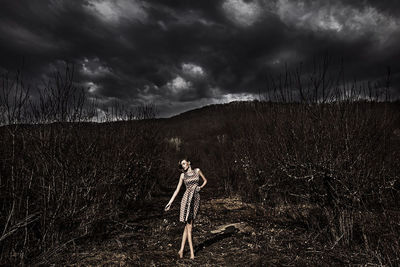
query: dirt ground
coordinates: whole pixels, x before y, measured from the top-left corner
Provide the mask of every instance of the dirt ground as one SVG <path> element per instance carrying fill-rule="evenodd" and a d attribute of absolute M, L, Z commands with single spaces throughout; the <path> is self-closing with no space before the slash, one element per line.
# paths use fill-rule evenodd
<path fill-rule="evenodd" d="M 287 219 L 284 207 L 270 209 L 252 204 L 245 203 L 238 197 L 224 197 L 219 194 L 222 190 L 205 187 L 205 191 L 201 193 L 201 203 L 197 219 L 194 224 L 192 233 L 195 252 L 195 259 L 191 261 L 188 242 L 186 242 L 183 260 L 179 259 L 177 253 L 180 247 L 184 225 L 179 220 L 180 195 L 178 195 L 168 212 L 163 210 L 173 192 L 156 197 L 149 201 L 137 211 L 122 218 L 102 236 L 77 244 L 67 246 L 61 257 L 57 257 L 57 261 L 49 262 L 56 265 L 89 266 L 241 266 L 322 266 L 364 264 L 374 261 L 366 255 L 352 253 L 337 246 L 328 246 L 318 241 L 318 233 L 307 231 L 306 227 L 294 224 Z"/>

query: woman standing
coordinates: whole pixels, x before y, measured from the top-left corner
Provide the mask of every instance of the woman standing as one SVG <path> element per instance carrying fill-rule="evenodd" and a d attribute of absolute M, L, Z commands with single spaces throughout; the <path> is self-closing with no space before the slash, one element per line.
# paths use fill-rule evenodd
<path fill-rule="evenodd" d="M 165 207 L 165 211 L 168 211 L 176 196 L 179 192 L 182 184 L 184 181 L 186 188 L 186 190 L 182 198 L 180 208 L 180 214 L 179 221 L 185 224 L 185 228 L 184 228 L 180 250 L 178 252 L 180 258 L 184 257 L 183 256 L 183 252 L 185 244 L 187 237 L 189 245 L 191 254 L 190 259 L 194 259 L 194 254 L 192 240 L 192 226 L 195 218 L 196 218 L 200 204 L 200 196 L 199 191 L 206 185 L 207 181 L 205 177 L 199 168 L 192 170 L 191 166 L 189 161 L 185 158 L 179 162 L 179 167 L 182 171 L 177 187 L 173 195 L 168 203 Z M 199 186 L 200 181 L 199 176 L 201 176 L 203 180 L 203 184 Z"/>

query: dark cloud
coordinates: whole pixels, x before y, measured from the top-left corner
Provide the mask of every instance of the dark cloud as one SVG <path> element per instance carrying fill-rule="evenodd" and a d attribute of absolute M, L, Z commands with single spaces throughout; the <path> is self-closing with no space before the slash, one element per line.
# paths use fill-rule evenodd
<path fill-rule="evenodd" d="M 343 3 L 352 7 L 361 9 L 365 8 L 372 7 L 383 13 L 387 14 L 386 15 L 398 17 L 400 14 L 400 6 L 398 1 L 396 0 L 383 0 L 379 1 L 369 0 L 361 0 L 357 1 L 353 0 L 342 0 Z"/>
<path fill-rule="evenodd" d="M 251 1 L 231 0 L 204 0 L 200 1 L 168 0 L 151 1 L 103 0 L 69 1 L 64 0 L 30 1 L 5 1 L 0 10 L 0 69 L 11 70 L 20 67 L 22 56 L 26 59 L 25 71 L 35 79 L 47 76 L 56 66 L 61 67 L 63 62 L 74 62 L 77 69 L 76 78 L 80 84 L 88 88 L 90 93 L 99 97 L 105 101 L 119 99 L 132 106 L 151 101 L 159 106 L 162 116 L 169 116 L 185 110 L 212 103 L 256 97 L 266 86 L 267 75 L 276 75 L 284 70 L 285 62 L 291 68 L 300 62 L 311 63 L 313 59 L 328 52 L 335 59 L 344 58 L 347 75 L 363 80 L 372 80 L 384 77 L 387 66 L 391 66 L 393 77 L 393 89 L 398 91 L 400 84 L 399 72 L 400 6 L 396 1 L 357 1 L 343 0 L 328 4 L 322 1 L 255 0 Z"/>

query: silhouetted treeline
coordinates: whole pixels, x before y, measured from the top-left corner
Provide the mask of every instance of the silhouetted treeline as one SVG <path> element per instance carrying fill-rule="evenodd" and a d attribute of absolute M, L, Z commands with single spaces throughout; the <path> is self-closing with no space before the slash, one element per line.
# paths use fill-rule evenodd
<path fill-rule="evenodd" d="M 115 100 L 108 103 L 102 103 L 105 99 L 100 99 L 95 95 L 88 93 L 88 89 L 78 84 L 74 79 L 74 65 L 67 64 L 64 71 L 58 70 L 51 73 L 50 77 L 38 84 L 32 84 L 25 78 L 24 73 L 20 70 L 13 72 L 6 72 L 1 74 L 0 100 L 0 125 L 21 124 L 33 124 L 59 122 L 98 122 L 121 121 L 148 119 L 155 118 L 158 113 L 157 107 L 152 103 L 132 107 Z"/>

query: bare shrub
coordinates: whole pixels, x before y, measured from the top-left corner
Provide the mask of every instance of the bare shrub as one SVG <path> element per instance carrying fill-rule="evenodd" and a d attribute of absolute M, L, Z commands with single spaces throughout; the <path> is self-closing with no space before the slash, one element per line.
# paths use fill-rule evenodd
<path fill-rule="evenodd" d="M 300 216 L 302 210 L 292 211 L 293 219 L 310 230 L 318 231 L 321 238 L 325 237 L 333 248 L 337 246 L 362 247 L 374 258 L 379 250 L 379 260 L 390 265 L 390 259 L 398 259 L 400 248 L 398 242 L 392 242 L 399 237 L 399 228 L 392 225 L 399 217 L 386 211 L 398 210 L 399 192 L 399 164 L 396 159 L 399 154 L 400 146 L 394 137 L 394 132 L 399 126 L 399 113 L 395 103 L 386 102 L 378 103 L 381 93 L 375 93 L 372 86 L 359 86 L 355 80 L 352 85 L 337 82 L 343 75 L 343 68 L 339 68 L 337 77 L 327 71 L 328 62 L 324 57 L 321 63 L 308 77 L 301 76 L 298 69 L 293 73 L 288 72 L 269 82 L 266 98 L 280 102 L 255 101 L 245 109 L 237 105 L 235 119 L 230 121 L 229 134 L 233 141 L 230 143 L 234 159 L 233 168 L 234 176 L 224 177 L 225 182 L 249 201 L 256 201 L 268 206 L 292 205 L 313 207 L 313 215 Z M 367 224 L 363 216 L 371 212 L 375 214 Z M 378 237 L 378 231 L 387 231 L 388 235 Z M 385 89 L 388 93 L 390 83 L 387 77 Z M 377 97 L 361 100 L 359 96 L 373 96 Z M 390 100 L 389 96 L 384 92 L 384 100 Z M 382 83 L 377 82 L 376 88 L 382 88 Z M 386 220 L 385 225 L 380 224 L 380 220 Z M 298 92 L 290 92 L 296 87 Z M 296 93 L 301 99 L 295 99 Z M 381 227 L 377 230 L 373 225 Z"/>
<path fill-rule="evenodd" d="M 47 264 L 68 244 L 80 242 L 89 237 L 107 234 L 127 211 L 134 212 L 138 203 L 152 197 L 152 193 L 157 191 L 159 171 L 163 166 L 156 158 L 163 153 L 164 147 L 159 145 L 162 141 L 162 135 L 158 125 L 147 119 L 154 114 L 149 107 L 141 120 L 135 120 L 97 124 L 90 122 L 94 111 L 98 109 L 95 101 L 86 106 L 86 97 L 82 88 L 75 87 L 73 80 L 73 69 L 67 68 L 64 76 L 59 73 L 54 73 L 54 79 L 39 90 L 39 99 L 33 99 L 25 88 L 18 75 L 13 86 L 7 84 L 7 76 L 3 81 L 1 105 L 7 112 L 2 121 L 5 125 L 0 128 L 0 144 L 2 155 L 0 162 L 0 262 L 6 264 Z M 26 117 L 21 115 L 26 109 L 34 116 Z"/>

